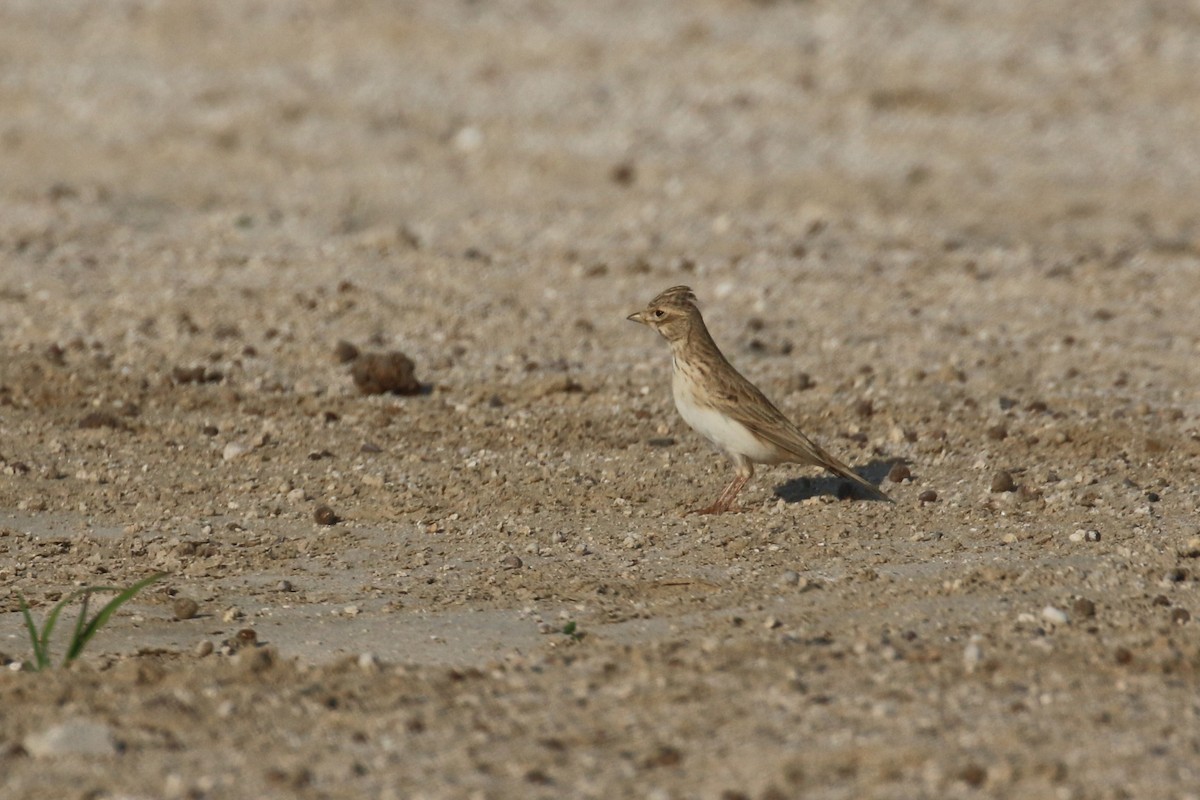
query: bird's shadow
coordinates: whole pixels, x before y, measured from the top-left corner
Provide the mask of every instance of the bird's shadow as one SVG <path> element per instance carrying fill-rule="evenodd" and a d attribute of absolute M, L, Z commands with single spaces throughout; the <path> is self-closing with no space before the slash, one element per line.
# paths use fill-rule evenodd
<path fill-rule="evenodd" d="M 801 477 L 790 480 L 775 487 L 774 495 L 787 503 L 798 503 L 813 497 L 824 495 L 833 495 L 840 498 L 851 497 L 859 499 L 876 499 L 862 496 L 862 490 L 853 487 L 849 481 L 831 474 L 824 474 L 818 477 Z M 894 462 L 877 459 L 869 462 L 866 466 L 853 470 L 858 474 L 877 487 L 881 486 Z"/>

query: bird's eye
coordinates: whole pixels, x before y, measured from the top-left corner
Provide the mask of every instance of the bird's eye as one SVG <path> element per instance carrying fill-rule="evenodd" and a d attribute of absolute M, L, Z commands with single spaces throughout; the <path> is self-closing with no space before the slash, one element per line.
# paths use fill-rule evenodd
<path fill-rule="evenodd" d="M 658 319 L 662 319 L 665 315 L 664 310 L 660 309 L 656 309 L 653 313 L 654 318 Z"/>

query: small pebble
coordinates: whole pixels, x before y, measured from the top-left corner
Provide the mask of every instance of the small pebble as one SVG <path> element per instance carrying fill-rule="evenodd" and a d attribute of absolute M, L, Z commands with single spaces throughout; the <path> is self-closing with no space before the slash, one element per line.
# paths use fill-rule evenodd
<path fill-rule="evenodd" d="M 276 585 L 276 590 L 283 592 L 291 592 L 295 591 L 293 584 L 288 580 L 284 579 L 279 581 Z"/>
<path fill-rule="evenodd" d="M 1096 614 L 1096 610 L 1095 603 L 1089 599 L 1085 598 L 1078 598 L 1074 603 L 1072 607 L 1072 611 L 1075 616 L 1081 618 L 1094 618 Z"/>
<path fill-rule="evenodd" d="M 1190 613 L 1185 609 L 1176 607 L 1178 608 L 1171 609 L 1170 618 L 1173 623 L 1181 625 L 1187 623 L 1190 619 Z"/>
<path fill-rule="evenodd" d="M 799 573 L 793 570 L 786 570 L 782 576 L 782 582 L 788 585 L 796 585 L 800 582 L 800 577 Z"/>
<path fill-rule="evenodd" d="M 1167 581 L 1174 583 L 1180 583 L 1185 581 L 1189 578 L 1189 573 L 1187 569 L 1180 567 L 1175 567 L 1167 572 L 1165 576 L 1164 576 Z"/>
<path fill-rule="evenodd" d="M 372 673 L 379 672 L 381 665 L 380 659 L 373 653 L 365 652 L 360 654 L 357 660 L 358 667 L 365 672 Z"/>
<path fill-rule="evenodd" d="M 359 356 L 359 349 L 353 344 L 345 340 L 339 340 L 336 344 L 334 350 L 334 358 L 339 363 L 348 363 L 354 361 Z"/>
<path fill-rule="evenodd" d="M 414 363 L 409 357 L 398 351 L 384 353 L 374 353 L 362 354 L 353 362 L 352 375 L 355 385 L 362 394 L 374 394 L 391 393 L 401 395 L 414 395 L 420 393 L 421 387 L 414 374 Z"/>
<path fill-rule="evenodd" d="M 987 776 L 987 771 L 985 767 L 975 763 L 970 763 L 962 769 L 958 776 L 962 781 L 975 788 L 982 786 L 986 782 Z"/>
<path fill-rule="evenodd" d="M 1041 614 L 1042 618 L 1051 623 L 1057 625 L 1064 625 L 1069 622 L 1069 618 L 1066 612 L 1051 605 L 1047 605 L 1042 609 Z"/>
<path fill-rule="evenodd" d="M 114 756 L 118 751 L 111 727 L 106 723 L 82 718 L 73 718 L 38 732 L 27 735 L 22 742 L 25 751 L 34 758 L 63 757 Z"/>
<path fill-rule="evenodd" d="M 1123 665 L 1131 663 L 1133 659 L 1133 655 L 1131 651 L 1124 647 L 1118 647 L 1114 652 L 1114 657 L 1117 663 Z"/>
<path fill-rule="evenodd" d="M 341 612 L 344 616 L 351 617 L 357 617 L 361 612 L 360 606 L 355 605 L 348 605 L 342 608 Z"/>
<path fill-rule="evenodd" d="M 521 558 L 514 554 L 510 554 L 501 560 L 501 566 L 506 569 L 513 570 L 519 569 L 523 567 L 523 562 Z"/>
<path fill-rule="evenodd" d="M 242 442 L 237 441 L 230 442 L 223 447 L 222 455 L 224 461 L 233 461 L 251 451 L 251 446 Z"/>
<path fill-rule="evenodd" d="M 973 636 L 964 649 L 963 658 L 965 668 L 968 673 L 973 673 L 982 660 L 982 650 L 978 642 Z"/>
<path fill-rule="evenodd" d="M 1171 605 L 1171 600 L 1164 595 L 1160 594 L 1154 597 L 1152 601 L 1152 606 L 1161 606 L 1165 607 Z"/>
<path fill-rule="evenodd" d="M 895 463 L 888 472 L 887 479 L 891 482 L 896 483 L 900 483 L 912 477 L 909 467 L 901 463 Z"/>
<path fill-rule="evenodd" d="M 225 622 L 231 622 L 244 617 L 244 613 L 238 608 L 236 606 L 226 609 L 222 614 L 222 620 Z"/>
<path fill-rule="evenodd" d="M 1006 426 L 1002 424 L 998 424 L 988 428 L 986 431 L 987 438 L 999 441 L 1008 437 L 1008 431 Z"/>
<path fill-rule="evenodd" d="M 202 640 L 196 644 L 193 650 L 193 654 L 198 658 L 203 658 L 213 653 L 214 649 L 213 643 L 209 640 Z"/>
<path fill-rule="evenodd" d="M 195 600 L 188 598 L 177 598 L 173 604 L 173 613 L 176 620 L 186 620 L 194 618 L 198 612 L 199 606 Z"/>
<path fill-rule="evenodd" d="M 992 477 L 990 489 L 991 493 L 1015 492 L 1016 486 L 1011 474 L 1006 471 L 997 471 Z"/>
<path fill-rule="evenodd" d="M 317 524 L 328 526 L 334 525 L 340 521 L 335 512 L 327 505 L 320 505 L 314 511 L 314 519 Z"/>
<path fill-rule="evenodd" d="M 764 621 L 764 627 L 769 630 L 773 630 L 782 627 L 782 622 L 774 616 L 768 616 Z"/>
<path fill-rule="evenodd" d="M 919 501 L 923 503 L 929 503 L 937 501 L 938 496 L 935 490 L 924 490 L 918 497 Z"/>
<path fill-rule="evenodd" d="M 257 640 L 256 632 L 250 628 L 244 628 L 237 631 L 236 638 L 239 646 L 245 646 L 255 644 Z"/>

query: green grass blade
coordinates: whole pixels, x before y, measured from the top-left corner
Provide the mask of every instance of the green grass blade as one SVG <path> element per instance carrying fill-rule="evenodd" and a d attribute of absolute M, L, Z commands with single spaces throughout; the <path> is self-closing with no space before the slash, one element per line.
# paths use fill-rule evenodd
<path fill-rule="evenodd" d="M 144 588 L 166 576 L 168 573 L 160 572 L 152 575 L 137 582 L 121 592 L 111 600 L 89 621 L 82 628 L 71 642 L 66 656 L 63 663 L 68 663 L 78 657 L 88 642 L 95 634 L 122 605 L 134 597 Z"/>
<path fill-rule="evenodd" d="M 90 602 L 90 598 L 95 591 L 104 591 L 108 588 L 90 587 L 83 591 L 81 600 L 79 613 L 76 621 L 74 633 L 71 638 L 67 656 L 65 656 L 62 665 L 64 666 L 73 658 L 70 654 L 74 647 L 74 643 L 78 641 L 86 624 L 87 618 L 87 613 Z"/>
<path fill-rule="evenodd" d="M 50 639 L 52 632 L 63 609 L 72 601 L 87 590 L 77 590 L 63 598 L 54 606 L 44 622 L 40 638 L 40 646 L 41 652 L 45 659 L 45 666 L 48 667 L 50 663 Z"/>
<path fill-rule="evenodd" d="M 39 671 L 49 666 L 49 659 L 39 639 L 38 633 L 28 606 L 23 594 L 18 591 L 18 596 L 23 617 L 34 653 L 33 669 Z"/>

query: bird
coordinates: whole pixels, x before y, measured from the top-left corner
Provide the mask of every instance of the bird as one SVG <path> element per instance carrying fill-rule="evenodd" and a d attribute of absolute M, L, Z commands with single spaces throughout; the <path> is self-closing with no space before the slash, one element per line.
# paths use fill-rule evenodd
<path fill-rule="evenodd" d="M 669 288 L 655 297 L 645 308 L 626 317 L 658 332 L 670 345 L 673 365 L 672 392 L 677 410 L 687 424 L 731 458 L 736 472 L 733 478 L 713 504 L 687 512 L 691 514 L 718 514 L 737 509 L 735 498 L 754 475 L 754 464 L 798 463 L 819 466 L 858 487 L 869 498 L 892 502 L 881 490 L 858 475 L 806 435 L 727 360 L 708 331 L 691 287 L 681 285 Z"/>

